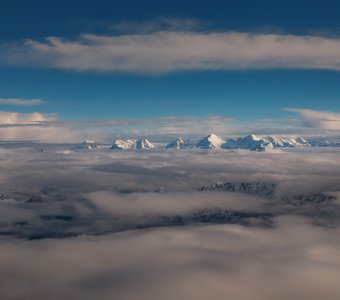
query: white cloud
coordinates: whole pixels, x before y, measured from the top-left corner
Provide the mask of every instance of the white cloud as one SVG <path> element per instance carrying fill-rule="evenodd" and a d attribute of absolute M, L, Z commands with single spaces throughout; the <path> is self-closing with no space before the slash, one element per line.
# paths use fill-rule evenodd
<path fill-rule="evenodd" d="M 56 121 L 56 114 L 46 114 L 37 112 L 29 113 L 23 113 L 4 111 L 0 111 L 0 125 L 17 125 L 34 124 L 38 124 L 42 122 Z"/>
<path fill-rule="evenodd" d="M 15 141 L 26 141 L 30 140 L 52 142 L 78 141 L 80 139 L 79 132 L 61 124 L 58 124 L 57 114 L 53 113 L 43 113 L 39 112 L 27 113 L 22 113 L 6 111 L 0 111 L 0 140 Z"/>
<path fill-rule="evenodd" d="M 81 135 L 79 132 L 75 131 L 70 128 L 54 126 L 49 126 L 41 125 L 37 126 L 29 125 L 22 126 L 0 127 L 0 140 L 5 141 L 30 141 L 51 142 L 55 142 L 59 143 L 66 142 L 75 142 L 83 140 L 86 135 L 85 134 Z"/>
<path fill-rule="evenodd" d="M 110 143 L 117 138 L 137 138 L 146 137 L 156 142 L 167 142 L 179 136 L 189 139 L 195 140 L 213 132 L 224 138 L 243 136 L 251 133 L 261 135 L 300 135 L 304 136 L 317 135 L 336 135 L 340 129 L 340 115 L 332 112 L 322 112 L 305 109 L 297 109 L 291 108 L 286 110 L 298 113 L 300 116 L 296 118 L 241 120 L 219 115 L 205 116 L 167 116 L 145 119 L 122 119 L 67 121 L 58 119 L 57 114 L 36 112 L 32 113 L 23 113 L 4 111 L 0 111 L 0 140 L 37 140 L 49 142 L 78 142 L 87 138 L 99 142 Z"/>
<path fill-rule="evenodd" d="M 84 34 L 72 40 L 51 36 L 42 41 L 30 39 L 11 45 L 4 45 L 0 48 L 1 58 L 0 64 L 37 66 L 78 71 L 122 72 L 147 73 L 163 73 L 175 71 L 194 70 L 266 69 L 273 68 L 308 68 L 340 70 L 340 39 L 318 36 L 304 36 L 277 34 L 260 34 L 233 32 L 217 32 L 181 31 L 172 29 L 135 34 L 128 33 L 119 35 L 106 35 Z"/>
<path fill-rule="evenodd" d="M 318 128 L 324 129 L 327 130 L 340 130 L 340 113 L 329 112 L 306 109 L 287 108 L 286 110 L 297 113 L 302 117 L 302 124 L 307 127 Z"/>
<path fill-rule="evenodd" d="M 1 236 L 0 245 L 0 299 L 94 299 L 142 299 L 204 299 L 219 300 L 227 298 L 249 300 L 268 299 L 339 300 L 340 252 L 339 209 L 337 204 L 323 203 L 299 206 L 283 205 L 274 201 L 264 202 L 241 195 L 218 192 L 192 192 L 202 185 L 218 181 L 267 181 L 278 180 L 281 192 L 302 193 L 324 192 L 339 188 L 340 149 L 324 149 L 293 151 L 279 153 L 229 152 L 213 151 L 209 153 L 177 151 L 167 153 L 103 151 L 64 154 L 36 151 L 41 147 L 45 149 L 61 149 L 60 146 L 47 145 L 16 147 L 2 145 L 0 149 L 1 157 L 1 193 L 13 191 L 16 200 L 0 201 Z M 123 223 L 143 224 L 138 217 L 153 214 L 171 216 L 175 214 L 185 215 L 196 210 L 221 208 L 238 211 L 242 209 L 251 212 L 258 206 L 261 210 L 268 211 L 275 215 L 272 226 L 242 226 L 234 224 L 206 226 L 187 224 L 177 227 L 133 230 L 112 234 L 117 228 L 117 217 L 121 216 Z M 30 240 L 15 237 L 51 237 L 60 234 L 81 234 L 76 238 Z M 168 193 L 145 193 L 160 185 L 167 189 Z M 326 221 L 323 226 L 311 225 L 317 221 Z M 117 191 L 141 191 L 136 193 L 117 193 Z M 27 201 L 36 199 L 43 202 Z"/>
<path fill-rule="evenodd" d="M 0 105 L 4 105 L 23 106 L 33 106 L 38 105 L 42 103 L 42 100 L 40 99 L 30 99 L 12 98 L 0 98 Z"/>
<path fill-rule="evenodd" d="M 179 135 L 188 137 L 205 135 L 210 132 L 225 135 L 234 119 L 223 116 L 204 116 L 200 117 L 192 116 L 169 116 L 145 119 L 122 119 L 70 121 L 60 121 L 55 113 L 46 114 L 38 112 L 30 113 L 23 113 L 4 111 L 0 111 L 0 139 L 11 140 L 32 140 L 68 142 L 82 141 L 88 136 L 97 141 L 113 142 L 114 137 L 131 137 L 136 138 L 144 136 L 151 136 L 159 138 L 172 138 Z"/>

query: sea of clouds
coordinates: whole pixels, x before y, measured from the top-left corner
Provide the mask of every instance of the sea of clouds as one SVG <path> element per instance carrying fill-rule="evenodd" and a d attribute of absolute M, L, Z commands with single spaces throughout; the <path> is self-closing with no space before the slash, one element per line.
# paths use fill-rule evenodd
<path fill-rule="evenodd" d="M 340 150 L 333 148 L 286 149 L 282 151 L 259 153 L 247 151 L 190 150 L 118 151 L 103 149 L 91 151 L 74 151 L 65 146 L 46 144 L 17 143 L 0 145 L 0 299 L 227 299 L 340 299 L 338 280 L 340 273 L 339 236 L 340 197 Z M 298 205 L 256 195 L 218 191 L 200 191 L 200 187 L 219 182 L 259 182 L 274 182 L 278 187 L 278 194 L 286 196 L 325 194 L 333 196 L 331 200 L 319 203 L 309 202 Z"/>

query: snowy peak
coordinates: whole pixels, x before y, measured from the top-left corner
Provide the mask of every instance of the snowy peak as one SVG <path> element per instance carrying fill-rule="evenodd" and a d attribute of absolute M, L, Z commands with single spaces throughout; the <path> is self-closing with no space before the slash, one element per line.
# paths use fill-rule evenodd
<path fill-rule="evenodd" d="M 221 147 L 225 142 L 222 138 L 212 133 L 202 139 L 196 146 L 201 149 L 204 149 L 221 148 Z"/>
<path fill-rule="evenodd" d="M 248 149 L 254 151 L 263 151 L 268 150 L 273 148 L 273 145 L 267 140 L 263 138 L 259 137 L 255 135 L 249 135 L 245 137 L 238 140 L 239 146 L 239 148 L 244 149 Z"/>
<path fill-rule="evenodd" d="M 266 151 L 274 149 L 285 148 L 308 147 L 320 147 L 331 146 L 340 147 L 340 143 L 331 143 L 324 139 L 309 139 L 307 140 L 301 137 L 266 136 L 259 136 L 252 134 L 238 138 L 225 140 L 215 134 L 212 133 L 203 138 L 195 145 L 191 144 L 180 137 L 173 141 L 167 144 L 164 148 L 177 149 L 189 148 L 210 149 L 241 149 L 255 151 Z M 127 140 L 116 140 L 111 149 L 132 149 L 136 150 L 141 149 L 152 149 L 157 148 L 148 139 L 129 139 Z M 93 141 L 86 140 L 77 148 L 86 149 L 93 149 L 97 147 Z"/>
<path fill-rule="evenodd" d="M 281 194 L 278 184 L 274 182 L 268 182 L 259 181 L 255 182 L 224 182 L 226 183 L 218 182 L 210 185 L 204 186 L 199 189 L 201 191 L 223 191 L 237 193 L 242 193 L 246 194 L 259 196 L 275 200 L 279 200 L 284 203 L 298 206 L 306 204 L 317 204 L 331 202 L 337 199 L 335 196 L 323 193 L 309 194 L 300 194 L 287 196 Z"/>
<path fill-rule="evenodd" d="M 152 149 L 156 148 L 149 140 L 145 139 L 140 139 L 136 141 L 135 146 L 136 149 Z"/>
<path fill-rule="evenodd" d="M 81 144 L 76 146 L 75 149 L 79 149 L 86 150 L 96 149 L 97 147 L 97 146 L 94 141 L 90 140 L 86 140 L 81 143 Z"/>
<path fill-rule="evenodd" d="M 268 150 L 273 148 L 272 144 L 267 140 L 262 138 L 255 135 L 249 135 L 245 137 L 237 139 L 237 140 L 232 139 L 228 140 L 227 141 L 226 143 L 222 145 L 222 148 L 229 149 L 246 149 L 254 151 L 263 151 Z"/>
<path fill-rule="evenodd" d="M 169 149 L 181 149 L 187 146 L 188 146 L 188 142 L 187 144 L 181 137 L 178 137 L 177 139 L 173 141 L 166 145 L 166 148 Z"/>
<path fill-rule="evenodd" d="M 253 134 L 250 134 L 243 138 L 245 140 L 254 141 L 258 141 L 262 140 L 260 137 Z"/>
<path fill-rule="evenodd" d="M 233 139 L 229 139 L 222 147 L 228 149 L 246 149 L 254 151 L 264 151 L 277 148 L 292 147 L 302 147 L 311 146 L 306 140 L 301 137 L 294 138 L 278 137 L 274 136 L 260 137 L 252 134 L 242 138 L 238 138 L 237 140 Z"/>
<path fill-rule="evenodd" d="M 277 191 L 278 185 L 273 182 L 267 182 L 260 181 L 256 182 L 224 182 L 226 183 L 218 182 L 211 185 L 201 187 L 199 190 L 202 191 L 222 191 L 231 192 L 244 193 L 254 195 L 263 196 L 268 198 L 272 198 L 277 197 Z"/>
<path fill-rule="evenodd" d="M 266 138 L 273 146 L 274 148 L 285 147 L 299 147 L 310 146 L 310 145 L 306 140 L 301 137 L 294 138 L 280 137 L 274 137 L 270 136 Z"/>
<path fill-rule="evenodd" d="M 122 150 L 131 149 L 135 148 L 135 141 L 133 140 L 121 140 L 117 139 L 119 140 L 115 140 L 114 144 L 112 145 L 111 149 L 118 149 Z"/>
<path fill-rule="evenodd" d="M 149 140 L 145 139 L 133 140 L 130 139 L 126 140 L 116 140 L 112 146 L 111 149 L 118 149 L 122 150 L 133 149 L 152 149 L 156 148 Z"/>

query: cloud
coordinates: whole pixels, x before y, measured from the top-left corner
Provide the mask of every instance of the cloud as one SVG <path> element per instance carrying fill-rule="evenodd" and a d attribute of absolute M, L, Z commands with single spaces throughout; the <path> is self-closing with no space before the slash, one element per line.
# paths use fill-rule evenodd
<path fill-rule="evenodd" d="M 199 186 L 219 181 L 277 181 L 283 193 L 309 193 L 339 190 L 340 149 L 299 149 L 283 151 L 279 153 L 259 153 L 239 151 L 178 151 L 146 152 L 101 150 L 97 151 L 63 152 L 69 145 L 10 143 L 0 146 L 1 169 L 0 176 L 0 299 L 95 299 L 204 299 L 221 300 L 226 298 L 247 300 L 270 299 L 339 300 L 340 255 L 338 250 L 340 246 L 340 202 L 298 206 L 286 205 L 271 200 L 234 193 L 196 191 Z M 270 213 L 273 217 L 271 226 L 227 224 L 189 223 L 171 227 L 158 223 L 145 229 L 145 220 L 176 216 L 179 222 L 187 215 L 211 209 L 251 212 L 257 211 Z M 168 192 L 153 193 L 155 186 L 163 186 Z M 27 237 L 43 238 L 39 240 L 26 240 Z"/>
<path fill-rule="evenodd" d="M 170 72 L 183 71 L 212 70 L 232 70 L 286 68 L 323 69 L 340 70 L 340 39 L 320 36 L 303 36 L 283 34 L 266 34 L 231 32 L 207 32 L 201 31 L 168 29 L 143 33 L 130 33 L 111 35 L 84 34 L 74 39 L 67 39 L 59 37 L 50 36 L 41 41 L 30 39 L 12 44 L 3 44 L 0 48 L 1 58 L 0 63 L 7 65 L 34 66 L 78 71 L 121 72 L 159 74 Z"/>
<path fill-rule="evenodd" d="M 210 133 L 215 133 L 226 139 L 250 134 L 294 136 L 299 135 L 305 136 L 326 135 L 330 136 L 336 134 L 336 123 L 328 121 L 313 120 L 304 118 L 286 119 L 241 120 L 225 116 L 169 116 L 145 119 L 127 119 L 87 120 L 58 120 L 57 114 L 31 113 L 21 113 L 0 111 L 0 140 L 18 140 L 22 141 L 35 140 L 50 142 L 78 142 L 87 139 L 102 143 L 112 143 L 115 139 L 140 138 L 148 138 L 154 142 L 167 143 L 180 136 L 185 139 L 189 139 L 194 143 Z M 333 129 L 332 133 L 329 129 Z"/>
<path fill-rule="evenodd" d="M 22 113 L 7 111 L 0 111 L 0 140 L 11 141 L 35 141 L 56 142 L 77 141 L 82 138 L 86 133 L 79 134 L 80 130 L 75 130 L 70 127 L 64 126 L 60 123 L 58 123 L 58 115 L 55 113 L 43 113 L 39 112 L 27 113 Z"/>
<path fill-rule="evenodd" d="M 0 125 L 25 125 L 32 124 L 30 125 L 46 122 L 54 121 L 57 119 L 56 114 L 46 114 L 37 112 L 31 113 L 23 113 L 4 111 L 0 111 Z"/>
<path fill-rule="evenodd" d="M 66 142 L 79 142 L 84 140 L 85 132 L 82 134 L 69 128 L 63 127 L 40 124 L 38 125 L 28 125 L 20 126 L 16 125 L 3 127 L 0 127 L 0 140 L 5 141 L 24 141 L 47 142 L 63 143 Z"/>
<path fill-rule="evenodd" d="M 299 114 L 302 118 L 301 122 L 303 126 L 308 127 L 325 129 L 326 130 L 336 130 L 336 131 L 340 130 L 340 113 L 329 112 L 323 111 L 319 111 L 307 109 L 288 108 L 285 110 L 289 111 L 294 112 Z"/>
<path fill-rule="evenodd" d="M 197 228 L 186 228 L 128 232 L 120 234 L 94 237 L 83 236 L 78 238 L 35 241 L 2 241 L 0 252 L 0 275 L 2 282 L 0 294 L 3 299 L 79 299 L 90 300 L 95 298 L 128 300 L 137 299 L 189 299 L 206 299 L 219 300 L 229 298 L 247 300 L 272 299 L 283 300 L 288 299 L 317 300 L 321 298 L 335 300 L 339 299 L 338 279 L 340 275 L 339 254 L 339 229 L 328 230 L 310 225 L 308 221 L 294 217 L 278 218 L 278 227 L 271 229 L 244 227 L 235 225 L 204 226 Z"/>
<path fill-rule="evenodd" d="M 44 102 L 40 99 L 29 99 L 11 98 L 0 98 L 0 105 L 4 105 L 21 106 L 34 106 L 42 103 Z"/>
<path fill-rule="evenodd" d="M 57 114 L 31 113 L 21 113 L 4 111 L 0 111 L 0 138 L 8 137 L 13 136 L 13 139 L 27 140 L 34 136 L 39 136 L 40 140 L 47 138 L 50 141 L 54 140 L 73 142 L 83 140 L 87 137 L 97 141 L 112 142 L 114 138 L 122 137 L 137 138 L 145 136 L 151 136 L 161 141 L 166 141 L 175 137 L 184 135 L 187 137 L 199 136 L 214 132 L 221 134 L 226 134 L 227 128 L 231 128 L 234 119 L 224 116 L 204 116 L 200 117 L 192 116 L 167 116 L 155 118 L 143 119 L 114 119 L 102 120 L 62 121 L 57 118 Z M 54 129 L 62 132 L 69 131 L 63 136 L 50 133 Z M 72 135 L 75 140 L 69 140 Z M 30 127 L 29 131 L 27 127 Z"/>
<path fill-rule="evenodd" d="M 29 125 L 39 124 L 45 122 L 49 122 L 54 121 L 57 119 L 56 114 L 46 114 L 37 112 L 31 113 L 22 113 L 7 111 L 0 111 L 0 125 L 26 125 L 31 124 Z"/>

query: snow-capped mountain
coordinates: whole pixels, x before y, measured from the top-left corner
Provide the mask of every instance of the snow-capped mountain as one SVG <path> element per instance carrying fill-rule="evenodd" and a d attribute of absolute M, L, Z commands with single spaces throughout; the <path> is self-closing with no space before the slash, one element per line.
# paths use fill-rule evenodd
<path fill-rule="evenodd" d="M 312 147 L 327 147 L 332 146 L 339 147 L 340 145 L 339 143 L 333 143 L 326 139 L 322 138 L 315 138 L 313 139 L 309 139 L 308 142 Z"/>
<path fill-rule="evenodd" d="M 204 191 L 222 191 L 233 192 L 244 193 L 254 195 L 263 196 L 268 198 L 272 198 L 277 197 L 277 184 L 272 182 L 267 182 L 259 181 L 257 182 L 224 182 L 226 183 L 219 182 L 209 185 L 201 187 L 199 190 Z"/>
<path fill-rule="evenodd" d="M 122 150 L 133 149 L 151 149 L 156 148 L 149 140 L 145 139 L 134 140 L 128 139 L 130 140 L 116 140 L 112 146 L 111 149 L 118 149 Z"/>
<path fill-rule="evenodd" d="M 178 137 L 177 139 L 167 144 L 165 148 L 172 149 L 170 148 L 176 149 L 180 149 L 185 147 L 188 146 L 188 142 L 187 144 L 181 137 Z"/>
<path fill-rule="evenodd" d="M 274 148 L 272 144 L 272 143 L 267 140 L 254 135 L 249 135 L 245 137 L 237 139 L 238 140 L 231 139 L 227 140 L 222 146 L 222 148 L 227 149 L 246 149 L 254 151 L 263 151 L 268 150 Z"/>
<path fill-rule="evenodd" d="M 231 138 L 226 140 L 212 133 L 203 138 L 196 144 L 192 144 L 188 141 L 180 137 L 162 147 L 167 148 L 179 149 L 188 148 L 211 149 L 239 149 L 255 151 L 266 151 L 274 149 L 283 148 L 312 147 L 324 147 L 329 146 L 340 147 L 340 143 L 330 142 L 326 139 L 314 138 L 305 139 L 301 137 L 266 136 L 263 137 L 252 134 L 238 138 Z M 118 139 L 114 143 L 110 149 L 153 149 L 157 147 L 146 139 L 137 139 L 139 140 L 132 139 L 122 140 Z M 88 149 L 92 149 L 97 148 L 93 141 L 86 141 L 77 148 Z"/>
<path fill-rule="evenodd" d="M 269 136 L 269 137 L 264 138 L 267 140 L 272 144 L 274 148 L 283 147 L 299 147 L 310 146 L 310 145 L 306 140 L 301 137 L 294 138 L 276 137 Z"/>
<path fill-rule="evenodd" d="M 82 142 L 82 144 L 76 146 L 75 149 L 79 149 L 88 150 L 96 149 L 97 147 L 97 146 L 94 141 L 90 140 L 86 140 Z"/>
<path fill-rule="evenodd" d="M 267 182 L 259 181 L 257 182 L 224 182 L 226 183 L 218 182 L 210 185 L 204 186 L 199 189 L 201 191 L 221 191 L 238 193 L 242 193 L 246 194 L 259 196 L 283 202 L 284 203 L 298 206 L 308 204 L 317 204 L 334 201 L 337 198 L 333 195 L 323 193 L 303 194 L 292 195 L 288 196 L 280 193 L 278 184 L 273 182 Z"/>
<path fill-rule="evenodd" d="M 204 149 L 221 148 L 221 146 L 226 142 L 222 138 L 212 133 L 202 139 L 196 146 L 197 148 Z"/>
<path fill-rule="evenodd" d="M 156 148 L 156 146 L 152 144 L 149 140 L 145 139 L 140 139 L 136 141 L 135 148 L 138 149 L 152 149 Z"/>
<path fill-rule="evenodd" d="M 311 146 L 311 144 L 301 137 L 293 138 L 277 137 L 275 136 L 261 137 L 254 135 L 249 135 L 242 138 L 234 139 L 230 139 L 225 142 L 222 146 L 222 148 L 227 149 L 246 149 L 254 151 L 263 151 L 277 148 L 294 147 L 302 147 Z"/>
<path fill-rule="evenodd" d="M 117 139 L 119 140 L 115 140 L 114 144 L 112 145 L 111 149 L 122 149 L 120 150 L 133 149 L 135 146 L 135 140 L 123 140 Z"/>

